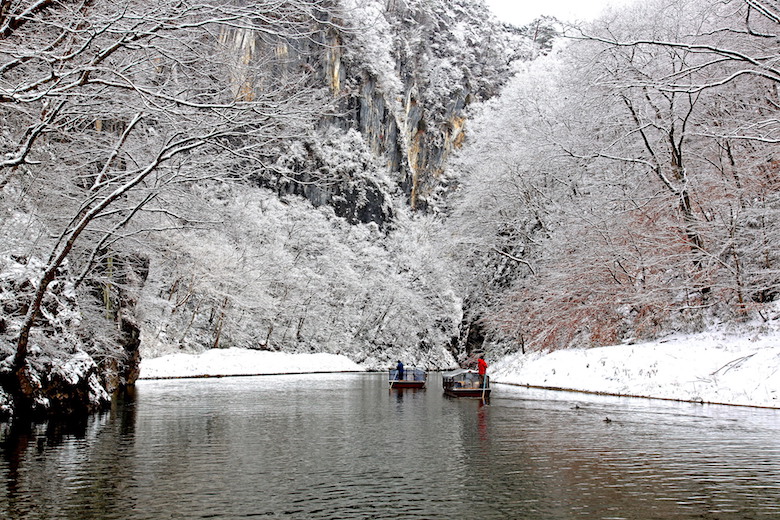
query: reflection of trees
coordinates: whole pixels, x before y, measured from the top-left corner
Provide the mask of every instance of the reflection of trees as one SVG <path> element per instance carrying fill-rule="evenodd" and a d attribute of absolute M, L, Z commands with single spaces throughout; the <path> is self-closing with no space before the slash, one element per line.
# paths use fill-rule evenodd
<path fill-rule="evenodd" d="M 87 485 L 71 497 L 66 497 L 68 509 L 79 515 L 80 519 L 90 518 L 83 513 L 89 511 L 93 518 L 102 519 L 113 514 L 121 514 L 122 510 L 133 508 L 132 495 L 125 492 L 131 484 L 135 468 L 136 454 L 133 449 L 135 438 L 136 412 L 134 401 L 134 389 L 114 399 L 111 412 L 99 432 L 95 431 L 88 445 L 82 447 L 87 453 L 86 459 L 67 469 Z"/>
<path fill-rule="evenodd" d="M 116 399 L 111 412 L 102 415 L 69 417 L 40 424 L 17 420 L 0 430 L 0 475 L 6 484 L 0 499 L 0 510 L 9 512 L 5 520 L 25 520 L 33 518 L 77 517 L 82 520 L 90 518 L 106 518 L 106 512 L 122 507 L 132 507 L 127 496 L 120 492 L 132 477 L 131 453 L 127 450 L 132 444 L 135 428 L 135 412 L 132 395 L 125 395 Z M 62 485 L 65 478 L 77 484 L 78 492 L 74 492 L 74 485 Z M 30 496 L 38 497 L 34 502 L 29 501 Z"/>
<path fill-rule="evenodd" d="M 11 519 L 16 518 L 22 518 L 24 514 L 23 505 L 19 503 L 19 485 L 22 462 L 25 454 L 33 443 L 36 436 L 30 424 L 15 423 L 11 425 L 5 424 L 3 430 L 0 434 L 0 452 L 3 456 L 3 463 L 0 467 L 7 471 L 4 479 L 6 484 L 5 489 L 7 507 L 5 508 Z"/>
<path fill-rule="evenodd" d="M 7 504 L 9 520 L 28 518 L 33 512 L 44 517 L 53 516 L 59 503 L 57 492 L 61 485 L 54 469 L 58 464 L 46 456 L 47 450 L 54 446 L 61 446 L 69 437 L 77 440 L 87 438 L 87 420 L 76 417 L 72 420 L 59 422 L 53 421 L 41 424 L 35 424 L 29 421 L 19 420 L 6 424 L 4 429 L 0 434 L 0 468 L 4 470 L 4 479 L 6 483 L 4 500 Z M 32 494 L 44 499 L 34 504 L 29 503 L 28 498 Z"/>
<path fill-rule="evenodd" d="M 501 412 L 501 420 L 491 422 L 493 484 L 500 503 L 511 503 L 528 514 L 525 518 L 614 517 L 651 519 L 720 517 L 715 512 L 727 506 L 734 511 L 728 518 L 745 518 L 774 510 L 777 499 L 777 452 L 773 448 L 775 431 L 737 427 L 739 412 L 728 412 L 730 425 L 726 427 L 709 418 L 709 412 L 693 412 L 690 406 L 633 406 L 625 401 L 608 401 L 576 408 L 560 408 L 545 401 L 530 400 L 522 404 L 516 402 Z M 604 411 L 610 403 L 616 406 L 610 412 L 611 422 L 604 422 Z M 743 517 L 736 511 L 751 512 Z"/>

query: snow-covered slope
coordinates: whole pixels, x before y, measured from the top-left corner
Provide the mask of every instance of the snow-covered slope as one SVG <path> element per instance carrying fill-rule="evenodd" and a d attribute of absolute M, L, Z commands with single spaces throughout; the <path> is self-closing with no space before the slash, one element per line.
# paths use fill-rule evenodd
<path fill-rule="evenodd" d="M 720 332 L 711 332 L 688 336 L 673 337 L 650 343 L 582 349 L 561 350 L 550 353 L 513 354 L 495 363 L 492 368 L 492 379 L 496 382 L 613 394 L 701 402 L 756 406 L 780 407 L 780 331 L 770 329 L 747 335 L 732 335 Z"/>

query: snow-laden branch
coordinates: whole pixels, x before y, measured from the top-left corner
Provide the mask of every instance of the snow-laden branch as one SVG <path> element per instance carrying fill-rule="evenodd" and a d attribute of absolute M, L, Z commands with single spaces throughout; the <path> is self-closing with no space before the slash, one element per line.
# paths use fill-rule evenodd
<path fill-rule="evenodd" d="M 66 259 L 79 237 L 91 223 L 95 219 L 114 202 L 138 185 L 147 177 L 164 163 L 179 155 L 193 150 L 207 143 L 219 134 L 218 129 L 201 135 L 169 140 L 166 144 L 149 163 L 129 180 L 116 188 L 93 207 L 86 211 L 67 234 L 65 239 L 54 251 L 38 282 L 35 293 L 31 301 L 18 335 L 14 363 L 15 369 L 21 369 L 24 365 L 28 351 L 29 334 L 40 311 L 43 298 L 49 285 L 55 276 L 56 272 Z"/>
<path fill-rule="evenodd" d="M 768 2 L 763 0 L 745 0 L 745 2 L 750 8 L 754 9 L 767 19 L 777 24 L 780 24 L 780 7 L 778 7 L 776 0 L 769 0 Z"/>
<path fill-rule="evenodd" d="M 513 261 L 526 265 L 533 275 L 537 273 L 531 263 L 524 259 L 523 259 L 501 250 L 494 246 L 495 247 L 490 248 L 495 252 Z"/>
<path fill-rule="evenodd" d="M 55 4 L 54 0 L 36 0 L 27 8 L 16 14 L 6 15 L 5 10 L 9 7 L 3 3 L 4 12 L 2 14 L 3 23 L 0 26 L 0 38 L 7 38 L 16 30 L 20 28 L 23 24 L 33 19 L 36 14 Z"/>
<path fill-rule="evenodd" d="M 127 213 L 122 220 L 115 224 L 112 229 L 104 233 L 102 238 L 95 243 L 89 256 L 80 274 L 74 282 L 74 287 L 78 287 L 86 278 L 94 266 L 99 253 L 109 244 L 112 238 L 116 238 L 118 231 L 127 225 L 136 215 L 140 211 L 148 204 L 158 196 L 155 192 L 147 195 L 130 210 Z"/>
<path fill-rule="evenodd" d="M 99 188 L 103 181 L 108 170 L 118 155 L 122 147 L 135 127 L 143 118 L 143 113 L 139 112 L 134 117 L 129 123 L 127 127 L 117 141 L 116 145 L 108 158 L 107 158 L 101 171 L 97 176 L 90 191 L 94 191 Z"/>
<path fill-rule="evenodd" d="M 61 100 L 57 105 L 45 112 L 42 121 L 28 128 L 25 134 L 24 139 L 17 152 L 12 156 L 0 162 L 0 168 L 13 167 L 26 163 L 30 163 L 27 157 L 31 150 L 34 142 L 39 136 L 54 120 L 58 116 L 60 111 L 65 104 L 65 100 Z M 0 190 L 3 186 L 7 181 L 7 176 L 0 179 Z"/>

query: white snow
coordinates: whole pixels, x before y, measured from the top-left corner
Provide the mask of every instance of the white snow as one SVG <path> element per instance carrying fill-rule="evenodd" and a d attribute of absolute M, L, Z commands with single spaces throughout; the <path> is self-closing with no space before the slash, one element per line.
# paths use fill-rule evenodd
<path fill-rule="evenodd" d="M 780 330 L 765 326 L 748 335 L 714 332 L 668 338 L 664 340 L 640 344 L 564 350 L 546 353 L 513 354 L 494 362 L 488 371 L 494 383 L 501 383 L 597 393 L 699 402 L 780 408 Z M 143 360 L 141 366 L 141 379 L 186 377 L 365 371 L 365 369 L 344 356 L 332 354 L 292 354 L 231 348 L 210 350 L 198 355 L 174 354 Z M 501 393 L 501 385 L 497 385 L 493 392 Z"/>
<path fill-rule="evenodd" d="M 776 330 L 746 336 L 712 332 L 674 338 L 641 344 L 565 350 L 545 353 L 514 354 L 501 359 L 492 366 L 489 373 L 493 382 L 629 396 L 648 397 L 685 401 L 780 408 L 780 335 Z"/>
<path fill-rule="evenodd" d="M 233 348 L 208 350 L 200 354 L 189 354 L 179 353 L 141 360 L 140 379 L 146 379 L 249 375 L 336 372 L 349 372 L 364 371 L 364 369 L 345 356 L 325 353 L 307 354 L 294 354 Z"/>

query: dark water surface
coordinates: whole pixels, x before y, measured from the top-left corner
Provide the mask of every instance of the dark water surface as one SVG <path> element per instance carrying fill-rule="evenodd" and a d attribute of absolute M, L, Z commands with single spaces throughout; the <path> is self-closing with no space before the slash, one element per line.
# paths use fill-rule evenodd
<path fill-rule="evenodd" d="M 133 398 L 117 403 L 111 413 L 88 419 L 80 424 L 0 427 L 0 520 L 66 519 L 85 520 L 286 518 L 291 519 L 540 519 L 780 519 L 780 411 L 587 396 L 496 386 L 491 404 L 442 396 L 440 375 L 432 375 L 427 390 L 388 391 L 384 374 L 334 374 L 140 382 Z"/>

